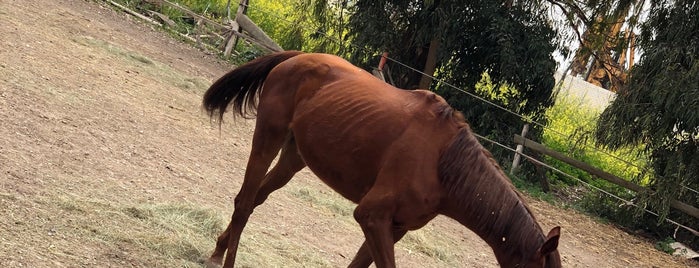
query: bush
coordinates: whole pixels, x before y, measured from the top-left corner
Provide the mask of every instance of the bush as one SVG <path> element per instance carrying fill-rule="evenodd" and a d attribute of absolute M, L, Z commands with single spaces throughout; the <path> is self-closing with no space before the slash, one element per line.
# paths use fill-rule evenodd
<path fill-rule="evenodd" d="M 639 147 L 614 151 L 597 148 L 593 135 L 593 131 L 601 111 L 592 109 L 572 98 L 558 98 L 555 105 L 546 112 L 549 122 L 548 128 L 544 130 L 542 143 L 548 147 L 622 178 L 644 186 L 648 185 L 653 174 L 640 168 L 648 165 L 648 155 Z M 699 245 L 699 239 L 683 230 L 675 233 L 674 225 L 661 221 L 658 217 L 643 210 L 600 191 L 585 186 L 586 190 L 576 192 L 577 196 L 571 197 L 565 196 L 572 189 L 580 188 L 582 183 L 575 179 L 549 170 L 547 175 L 557 194 L 572 202 L 571 206 L 584 212 L 621 226 L 634 230 L 641 230 L 658 238 L 666 237 L 677 233 L 677 239 L 691 246 L 695 247 Z M 580 180 L 626 200 L 638 203 L 641 197 L 634 192 L 590 175 L 586 172 L 559 161 L 550 157 L 546 157 L 545 162 L 562 171 Z M 678 211 L 671 211 L 668 217 L 672 219 L 680 219 L 690 226 L 694 226 L 699 220 L 689 217 Z"/>

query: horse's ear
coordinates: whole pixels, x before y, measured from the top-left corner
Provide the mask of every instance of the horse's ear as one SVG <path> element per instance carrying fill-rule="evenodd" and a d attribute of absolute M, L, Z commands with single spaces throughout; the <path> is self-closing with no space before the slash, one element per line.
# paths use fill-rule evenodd
<path fill-rule="evenodd" d="M 556 227 L 555 227 L 549 232 L 543 245 L 539 248 L 538 252 L 539 256 L 545 256 L 551 253 L 556 250 L 558 245 L 560 234 L 560 227 L 558 226 Z"/>

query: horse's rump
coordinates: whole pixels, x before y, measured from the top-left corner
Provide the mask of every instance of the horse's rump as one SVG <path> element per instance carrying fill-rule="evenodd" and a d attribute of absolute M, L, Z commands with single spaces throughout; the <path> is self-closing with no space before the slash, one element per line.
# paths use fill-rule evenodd
<path fill-rule="evenodd" d="M 231 102 L 235 112 L 234 115 L 240 115 L 246 117 L 253 115 L 257 109 L 257 99 L 260 93 L 260 88 L 272 69 L 282 62 L 288 59 L 304 53 L 299 51 L 284 51 L 284 52 L 272 54 L 260 57 L 243 65 L 227 73 L 212 84 L 203 97 L 203 106 L 211 118 L 217 112 L 220 124 L 222 122 L 223 116 Z"/>

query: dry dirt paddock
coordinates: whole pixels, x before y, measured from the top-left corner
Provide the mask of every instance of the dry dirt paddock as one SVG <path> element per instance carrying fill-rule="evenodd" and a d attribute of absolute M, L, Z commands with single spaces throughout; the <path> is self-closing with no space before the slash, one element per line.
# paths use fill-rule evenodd
<path fill-rule="evenodd" d="M 200 107 L 201 95 L 211 81 L 233 67 L 99 2 L 80 0 L 0 0 L 0 267 L 198 267 L 212 249 L 215 237 L 225 225 L 232 211 L 232 200 L 240 185 L 252 131 L 252 121 L 229 121 L 220 129 L 203 114 Z M 239 267 L 341 267 L 347 265 L 363 238 L 351 215 L 352 205 L 339 198 L 307 171 L 303 171 L 255 212 L 243 236 L 239 257 Z M 681 261 L 654 249 L 652 243 L 591 219 L 574 211 L 563 209 L 535 200 L 529 201 L 545 230 L 560 225 L 563 231 L 560 250 L 566 267 L 688 267 L 697 264 Z M 497 267 L 490 249 L 473 234 L 445 218 L 438 218 L 422 230 L 412 233 L 396 245 L 399 267 Z"/>

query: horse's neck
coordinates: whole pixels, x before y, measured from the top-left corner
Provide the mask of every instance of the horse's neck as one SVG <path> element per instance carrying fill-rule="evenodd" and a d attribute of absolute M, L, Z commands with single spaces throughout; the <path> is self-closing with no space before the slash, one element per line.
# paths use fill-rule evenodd
<path fill-rule="evenodd" d="M 504 261 L 519 260 L 524 257 L 529 257 L 543 242 L 544 236 L 533 216 L 500 169 L 492 161 L 489 156 L 484 155 L 477 157 L 487 162 L 474 163 L 466 178 L 466 184 L 461 193 L 451 193 L 444 204 L 446 208 L 443 214 L 454 219 L 476 233 L 490 245 L 502 266 Z"/>

